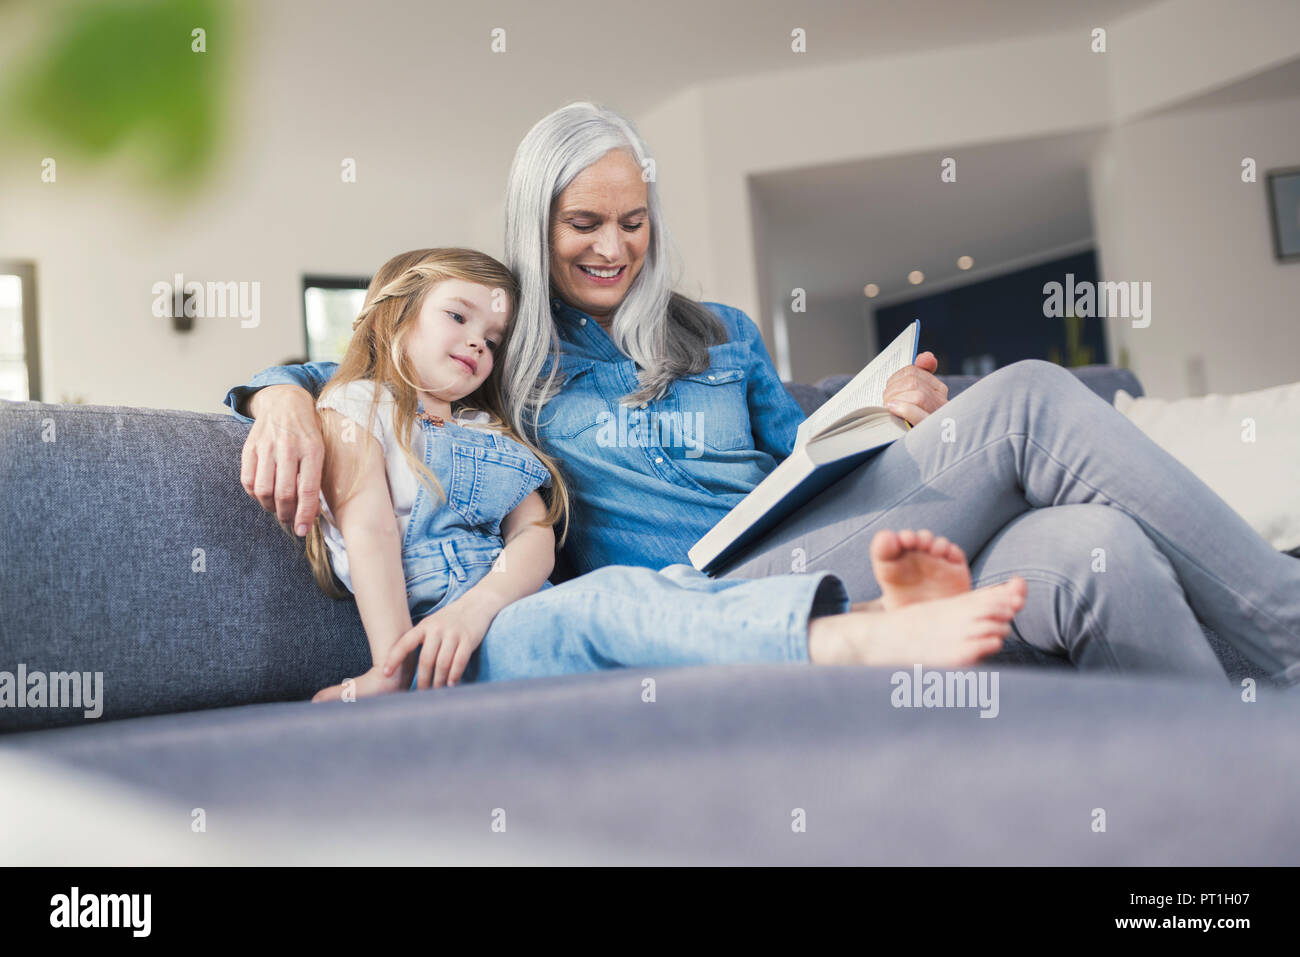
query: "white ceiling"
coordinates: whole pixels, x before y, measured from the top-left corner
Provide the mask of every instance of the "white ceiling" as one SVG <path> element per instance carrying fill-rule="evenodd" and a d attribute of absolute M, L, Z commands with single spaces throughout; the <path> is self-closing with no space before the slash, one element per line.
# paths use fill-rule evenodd
<path fill-rule="evenodd" d="M 546 68 L 537 86 L 544 90 L 558 84 L 598 87 L 604 99 L 635 113 L 694 84 L 720 78 L 824 66 L 828 62 L 1001 41 L 1094 26 L 1150 5 L 1154 0 L 920 0 L 659 0 L 610 0 L 594 5 L 587 0 L 549 0 L 526 5 L 502 4 L 509 16 L 487 16 L 507 27 L 515 39 L 512 56 L 542 58 Z M 797 26 L 807 30 L 807 55 L 790 55 L 791 30 Z M 470 3 L 465 9 L 481 19 L 483 8 Z M 593 60 L 602 65 L 593 77 Z"/>
<path fill-rule="evenodd" d="M 1266 100 L 1283 99 L 1300 97 L 1300 58 L 1282 64 L 1230 85 L 1182 102 L 1170 109 L 1175 111 L 1219 108 Z"/>
<path fill-rule="evenodd" d="M 770 291 L 784 297 L 795 287 L 807 289 L 809 297 L 836 298 L 862 297 L 863 286 L 874 281 L 881 289 L 877 302 L 924 293 L 943 280 L 966 275 L 955 265 L 959 255 L 971 255 L 976 263 L 971 275 L 988 267 L 1039 257 L 1046 251 L 1086 243 L 1093 235 L 1085 170 L 1097 133 L 1064 135 L 763 175 L 753 179 L 754 192 L 764 212 Z M 949 154 L 957 161 L 955 183 L 940 182 L 940 161 Z M 927 279 L 920 288 L 908 284 L 907 273 L 919 268 Z"/>

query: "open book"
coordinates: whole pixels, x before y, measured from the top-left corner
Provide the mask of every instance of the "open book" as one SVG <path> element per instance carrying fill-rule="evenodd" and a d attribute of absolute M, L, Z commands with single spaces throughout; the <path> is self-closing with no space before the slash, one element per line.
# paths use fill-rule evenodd
<path fill-rule="evenodd" d="M 888 379 L 897 371 L 915 362 L 920 324 L 915 320 L 873 361 L 798 427 L 793 452 L 687 552 L 695 568 L 709 573 L 723 565 L 736 554 L 865 460 L 868 456 L 905 434 L 910 425 L 883 407 L 883 393 Z"/>

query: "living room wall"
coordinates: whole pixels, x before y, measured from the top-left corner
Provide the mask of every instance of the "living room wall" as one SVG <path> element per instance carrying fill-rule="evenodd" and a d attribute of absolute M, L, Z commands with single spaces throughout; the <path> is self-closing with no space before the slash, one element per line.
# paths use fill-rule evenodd
<path fill-rule="evenodd" d="M 1273 252 L 1265 176 L 1267 169 L 1300 165 L 1300 97 L 1200 110 L 1172 111 L 1115 127 L 1095 155 L 1090 174 L 1102 279 L 1152 282 L 1152 317 L 1148 328 L 1133 328 L 1127 320 L 1107 320 L 1113 355 L 1125 346 L 1130 364 L 1150 394 L 1170 398 L 1213 392 L 1236 393 L 1292 382 L 1300 376 L 1300 263 L 1277 263 Z M 1257 182 L 1242 182 L 1242 160 L 1248 156 L 1257 162 Z"/>

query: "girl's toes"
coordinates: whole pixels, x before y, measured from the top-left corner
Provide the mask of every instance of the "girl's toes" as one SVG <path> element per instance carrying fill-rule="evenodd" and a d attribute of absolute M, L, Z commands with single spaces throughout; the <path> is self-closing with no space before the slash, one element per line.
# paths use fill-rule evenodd
<path fill-rule="evenodd" d="M 996 653 L 1002 649 L 1004 642 L 1002 637 L 993 637 L 981 639 L 973 644 L 971 651 L 973 656 L 971 664 L 975 662 Z"/>
<path fill-rule="evenodd" d="M 954 543 L 949 543 L 946 556 L 949 561 L 955 564 L 963 564 L 966 560 L 964 552 L 960 547 Z"/>
<path fill-rule="evenodd" d="M 872 561 L 892 561 L 897 559 L 901 553 L 903 547 L 900 542 L 900 537 L 891 530 L 887 529 L 882 529 L 873 536 L 869 550 Z"/>
<path fill-rule="evenodd" d="M 932 544 L 934 539 L 933 533 L 927 529 L 922 529 L 917 531 L 916 535 L 917 539 L 917 547 L 922 550 L 928 550 Z"/>
<path fill-rule="evenodd" d="M 903 529 L 898 532 L 898 539 L 903 549 L 913 549 L 917 547 L 917 537 L 916 532 L 910 529 Z"/>
<path fill-rule="evenodd" d="M 996 626 L 986 621 L 979 623 L 973 627 L 971 633 L 963 640 L 963 648 L 967 650 L 992 641 L 1001 642 L 1003 638 L 1010 633 L 1010 626 L 1006 623 Z"/>
<path fill-rule="evenodd" d="M 976 616 L 984 620 L 1008 620 L 1014 616 L 1015 611 L 1008 596 L 999 590 L 992 590 L 981 594 L 981 599 Z"/>
<path fill-rule="evenodd" d="M 1006 601 L 1013 603 L 1024 599 L 1027 592 L 1027 586 L 1024 580 L 1020 578 L 1014 578 L 990 587 L 990 591 L 999 595 Z"/>
<path fill-rule="evenodd" d="M 945 556 L 950 543 L 944 536 L 937 536 L 934 540 L 930 548 L 930 552 L 933 556 L 941 558 Z"/>

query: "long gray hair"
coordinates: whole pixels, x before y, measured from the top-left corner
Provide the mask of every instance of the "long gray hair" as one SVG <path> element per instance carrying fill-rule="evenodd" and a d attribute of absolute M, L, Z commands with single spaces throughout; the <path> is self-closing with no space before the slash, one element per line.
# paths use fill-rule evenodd
<path fill-rule="evenodd" d="M 536 123 L 519 144 L 510 170 L 506 202 L 505 261 L 521 282 L 519 306 L 511 334 L 511 362 L 503 383 L 511 413 L 522 420 L 513 424 L 522 431 L 524 408 L 533 409 L 528 434 L 535 434 L 540 408 L 559 388 L 556 364 L 543 380 L 542 374 L 548 355 L 558 362 L 561 344 L 552 319 L 550 271 L 550 222 L 553 203 L 574 178 L 613 149 L 624 149 L 644 171 L 651 154 L 629 121 L 614 112 L 587 102 L 574 102 L 555 111 Z M 705 371 L 709 364 L 708 346 L 727 340 L 725 327 L 708 309 L 672 290 L 680 275 L 679 259 L 663 218 L 656 184 L 652 176 L 646 185 L 650 238 L 644 265 L 611 318 L 610 334 L 617 347 L 640 366 L 638 390 L 621 400 L 633 404 L 662 397 L 676 378 Z"/>

